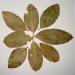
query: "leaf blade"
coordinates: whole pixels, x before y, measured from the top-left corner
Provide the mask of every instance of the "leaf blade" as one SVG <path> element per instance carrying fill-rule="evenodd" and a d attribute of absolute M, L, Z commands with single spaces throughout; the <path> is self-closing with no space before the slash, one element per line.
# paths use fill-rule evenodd
<path fill-rule="evenodd" d="M 65 31 L 58 29 L 46 29 L 48 30 L 44 30 L 37 34 L 36 37 L 41 40 L 45 42 L 46 43 L 54 45 L 63 44 L 68 42 L 73 38 L 71 34 Z"/>
<path fill-rule="evenodd" d="M 8 27 L 15 31 L 22 31 L 26 30 L 25 24 L 24 23 L 20 17 L 13 13 L 8 11 L 4 11 L 2 12 L 3 18 Z"/>
<path fill-rule="evenodd" d="M 42 43 L 40 43 L 40 47 L 42 50 L 43 55 L 46 59 L 50 61 L 55 62 L 59 61 L 59 54 L 56 49 L 49 45 Z"/>
<path fill-rule="evenodd" d="M 25 14 L 24 17 L 24 21 L 27 26 L 29 29 L 30 30 L 33 32 L 37 29 L 39 21 L 39 17 L 37 9 L 31 4 L 29 6 L 28 4 L 27 11 L 28 9 L 28 14 Z"/>
<path fill-rule="evenodd" d="M 28 58 L 31 68 L 35 71 L 39 70 L 41 68 L 43 60 L 42 53 L 42 52 L 38 45 L 34 42 L 33 42 L 31 46 L 31 48 L 28 52 Z"/>
<path fill-rule="evenodd" d="M 50 6 L 45 10 L 41 16 L 40 21 L 40 28 L 43 28 L 48 27 L 48 26 L 53 24 L 57 19 L 60 13 L 60 8 L 58 4 L 57 4 Z"/>
<path fill-rule="evenodd" d="M 9 47 L 13 48 L 22 46 L 26 44 L 28 43 L 26 42 L 31 40 L 31 37 L 27 35 L 23 32 L 14 32 L 6 36 L 3 42 Z"/>
<path fill-rule="evenodd" d="M 24 60 L 25 61 L 27 54 L 27 49 L 25 48 L 17 48 L 19 49 L 15 49 L 11 54 L 8 61 L 8 68 L 16 68 L 20 66 L 22 63 L 23 65 Z"/>

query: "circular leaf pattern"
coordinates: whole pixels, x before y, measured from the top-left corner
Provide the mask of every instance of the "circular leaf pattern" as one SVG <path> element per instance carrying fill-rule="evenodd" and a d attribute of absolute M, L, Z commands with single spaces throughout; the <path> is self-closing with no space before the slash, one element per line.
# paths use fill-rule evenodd
<path fill-rule="evenodd" d="M 48 7 L 43 13 L 40 18 L 40 24 L 39 22 L 39 15 L 37 9 L 31 4 L 29 4 L 27 8 L 28 12 L 27 15 L 25 12 L 24 17 L 24 23 L 20 17 L 13 13 L 8 11 L 4 11 L 2 12 L 3 16 L 3 18 L 8 27 L 14 30 L 16 32 L 14 32 L 10 34 L 5 37 L 4 42 L 8 47 L 12 48 L 16 48 L 11 54 L 8 61 L 8 67 L 10 68 L 14 68 L 19 67 L 22 63 L 23 65 L 23 63 L 26 58 L 27 53 L 27 49 L 28 49 L 28 59 L 31 67 L 34 71 L 38 71 L 42 66 L 43 60 L 43 56 L 48 60 L 53 62 L 57 62 L 59 59 L 60 58 L 59 55 L 58 51 L 52 46 L 50 46 L 50 44 L 53 45 L 57 45 L 66 43 L 70 41 L 73 37 L 71 34 L 65 31 L 58 29 L 50 29 L 42 30 L 40 33 L 38 30 L 39 33 L 35 35 L 35 32 L 37 29 L 39 23 L 40 25 L 40 29 L 45 28 L 53 24 L 57 19 L 60 13 L 60 8 L 59 4 L 55 4 L 51 6 Z M 36 37 L 40 40 L 44 42 L 39 44 L 41 45 L 40 46 L 34 41 L 34 37 Z M 24 32 L 26 30 L 31 30 L 29 31 L 33 32 L 33 36 L 31 37 Z M 29 47 L 27 43 L 27 41 L 31 41 L 32 42 L 31 44 L 31 48 L 29 49 L 28 47 Z M 22 46 L 26 45 L 28 46 L 26 47 L 26 48 L 17 48 Z"/>

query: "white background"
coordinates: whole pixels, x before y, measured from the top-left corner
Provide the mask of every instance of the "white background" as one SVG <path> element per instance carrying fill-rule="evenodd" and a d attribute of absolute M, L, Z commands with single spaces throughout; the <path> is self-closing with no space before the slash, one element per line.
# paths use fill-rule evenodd
<path fill-rule="evenodd" d="M 60 61 L 56 63 L 54 63 L 50 62 L 45 59 L 44 59 L 42 67 L 39 71 L 36 72 L 32 70 L 27 59 L 25 61 L 19 68 L 13 69 L 9 69 L 8 66 L 8 59 L 10 55 L 13 50 L 12 48 L 8 48 L 3 42 L 4 37 L 10 33 L 12 32 L 12 30 L 6 26 L 6 25 L 2 17 L 2 11 L 8 10 L 9 11 L 13 12 L 18 15 L 23 19 L 24 14 L 26 11 L 26 6 L 27 8 L 28 4 L 32 4 L 36 7 L 38 11 L 40 16 L 41 16 L 42 12 L 49 6 L 54 4 L 57 3 L 60 5 L 60 11 L 61 9 L 60 15 L 58 19 L 55 24 L 54 24 L 49 28 L 57 28 L 70 32 L 73 36 L 74 38 L 75 37 L 75 27 L 74 22 L 75 24 L 74 18 L 75 20 L 74 15 L 75 17 L 74 12 L 75 14 L 74 10 L 75 6 L 74 7 L 74 2 L 75 0 L 0 0 L 0 75 L 36 75 L 34 74 L 39 75 L 75 75 L 75 38 L 72 39 L 71 41 L 65 44 L 54 46 L 58 51 L 60 55 Z"/>

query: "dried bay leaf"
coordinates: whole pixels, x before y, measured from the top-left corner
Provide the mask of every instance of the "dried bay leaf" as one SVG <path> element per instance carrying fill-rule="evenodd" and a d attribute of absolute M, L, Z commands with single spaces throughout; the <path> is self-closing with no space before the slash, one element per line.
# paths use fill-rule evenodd
<path fill-rule="evenodd" d="M 49 26 L 50 25 L 51 25 L 55 22 L 58 17 L 60 13 L 60 8 L 58 4 L 54 4 L 56 5 L 49 6 L 43 13 L 40 19 L 40 28 L 44 28 Z"/>
<path fill-rule="evenodd" d="M 41 68 L 43 60 L 42 53 L 42 51 L 39 47 L 34 41 L 31 46 L 31 48 L 28 52 L 28 56 L 29 62 L 33 70 L 37 71 L 38 70 Z"/>
<path fill-rule="evenodd" d="M 8 61 L 8 68 L 16 68 L 20 66 L 22 63 L 23 65 L 24 60 L 25 61 L 27 53 L 27 48 L 17 48 L 19 49 L 15 49 L 11 54 Z"/>
<path fill-rule="evenodd" d="M 71 34 L 62 30 L 56 29 L 46 29 L 48 30 L 44 30 L 40 32 L 36 35 L 37 38 L 45 42 L 46 43 L 54 45 L 61 44 L 68 42 L 73 38 Z"/>
<path fill-rule="evenodd" d="M 28 13 L 24 15 L 24 21 L 27 26 L 29 29 L 30 30 L 33 32 L 37 29 L 39 21 L 39 16 L 36 8 L 31 4 L 27 7 Z"/>
<path fill-rule="evenodd" d="M 31 40 L 31 37 L 27 35 L 23 32 L 14 32 L 5 37 L 4 42 L 7 46 L 12 48 L 17 47 L 23 46 L 24 45 L 28 43 L 26 42 Z"/>
<path fill-rule="evenodd" d="M 9 28 L 10 28 L 15 31 L 22 31 L 26 30 L 25 24 L 24 23 L 20 17 L 13 13 L 8 11 L 3 11 L 2 14 L 3 14 L 3 18 L 5 21 L 5 22 Z"/>
<path fill-rule="evenodd" d="M 56 50 L 56 49 L 51 46 L 48 45 L 43 43 L 40 43 L 40 47 L 42 50 L 43 55 L 46 59 L 50 61 L 57 62 L 59 59 L 59 54 Z"/>

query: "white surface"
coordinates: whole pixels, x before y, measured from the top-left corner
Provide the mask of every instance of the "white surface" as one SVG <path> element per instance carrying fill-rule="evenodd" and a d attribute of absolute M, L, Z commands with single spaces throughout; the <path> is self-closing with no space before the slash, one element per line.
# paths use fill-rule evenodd
<path fill-rule="evenodd" d="M 3 11 L 7 10 L 15 13 L 21 17 L 23 20 L 24 12 L 26 12 L 26 8 L 30 3 L 34 5 L 38 10 L 38 11 L 41 16 L 42 13 L 47 7 L 56 3 L 59 3 L 61 12 L 59 17 L 55 24 L 52 24 L 54 25 L 49 28 L 57 28 L 62 29 L 69 32 L 75 37 L 75 28 L 74 21 L 75 23 L 74 18 L 75 20 L 74 15 L 74 0 L 0 0 L 0 75 L 36 75 L 34 74 L 39 75 L 75 75 L 75 38 L 74 38 L 69 42 L 68 43 L 56 46 L 55 47 L 58 51 L 60 55 L 60 61 L 56 63 L 54 63 L 50 62 L 45 59 L 44 59 L 42 67 L 39 71 L 35 72 L 32 70 L 27 59 L 26 60 L 19 68 L 13 69 L 8 69 L 8 60 L 9 56 L 13 50 L 12 48 L 8 48 L 3 42 L 4 37 L 10 33 L 12 32 L 12 30 L 6 26 L 6 25 L 2 17 L 2 11 Z"/>

